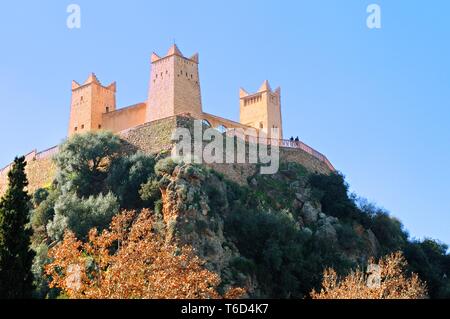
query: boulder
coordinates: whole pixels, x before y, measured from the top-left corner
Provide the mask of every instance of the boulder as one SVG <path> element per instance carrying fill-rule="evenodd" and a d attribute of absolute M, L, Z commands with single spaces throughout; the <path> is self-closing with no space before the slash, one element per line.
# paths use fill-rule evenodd
<path fill-rule="evenodd" d="M 318 229 L 316 233 L 316 236 L 321 239 L 333 242 L 337 242 L 337 234 L 336 230 L 332 224 L 327 221 L 328 222 L 323 223 Z"/>
<path fill-rule="evenodd" d="M 315 224 L 313 223 L 317 222 L 319 213 L 320 213 L 310 202 L 306 202 L 303 207 L 301 215 L 306 225 Z"/>

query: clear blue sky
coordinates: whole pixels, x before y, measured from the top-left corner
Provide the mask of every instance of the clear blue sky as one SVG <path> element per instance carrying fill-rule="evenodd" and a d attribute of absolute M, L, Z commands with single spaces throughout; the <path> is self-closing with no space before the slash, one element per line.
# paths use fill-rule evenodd
<path fill-rule="evenodd" d="M 17 154 L 23 154 L 35 148 L 39 150 L 56 145 L 65 137 L 69 116 L 70 86 L 73 79 L 82 83 L 93 70 L 104 84 L 118 81 L 118 105 L 123 106 L 146 100 L 151 51 L 164 54 L 175 39 L 182 52 L 189 55 L 199 51 L 202 92 L 205 111 L 238 120 L 238 90 L 241 85 L 249 91 L 256 91 L 264 79 L 269 79 L 273 87 L 281 85 L 284 131 L 286 136 L 297 135 L 304 141 L 327 155 L 333 164 L 346 175 L 353 191 L 383 206 L 400 219 L 414 237 L 422 238 L 428 236 L 450 243 L 450 125 L 450 1 L 392 0 L 226 1 L 80 1 L 17 1 L 2 1 L 0 8 L 0 167 L 6 164 Z M 369 30 L 366 26 L 366 7 L 372 3 L 380 4 L 382 11 L 382 30 Z M 71 3 L 80 4 L 82 11 L 82 26 L 79 31 L 66 28 L 66 8 Z"/>

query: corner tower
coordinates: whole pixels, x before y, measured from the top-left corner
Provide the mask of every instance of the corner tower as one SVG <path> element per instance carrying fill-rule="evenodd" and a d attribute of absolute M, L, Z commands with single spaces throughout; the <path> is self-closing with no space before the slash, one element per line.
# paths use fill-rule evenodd
<path fill-rule="evenodd" d="M 151 59 L 151 70 L 147 106 L 146 122 L 152 121 L 183 113 L 190 113 L 194 116 L 201 116 L 202 110 L 200 83 L 198 68 L 199 60 L 198 53 L 189 58 L 184 57 L 178 47 L 174 44 L 169 50 L 165 57 L 160 57 L 153 52 Z"/>
<path fill-rule="evenodd" d="M 72 91 L 69 126 L 68 133 L 69 137 L 77 133 L 82 133 L 88 131 L 94 131 L 102 129 L 102 114 L 116 110 L 116 99 L 115 95 L 116 91 L 116 84 L 115 82 L 107 86 L 100 85 L 101 84 L 93 72 L 88 78 L 85 83 L 81 85 L 74 81 L 72 83 Z"/>
<path fill-rule="evenodd" d="M 240 123 L 264 131 L 271 138 L 271 128 L 279 129 L 279 139 L 283 138 L 282 128 L 281 105 L 281 90 L 279 87 L 273 92 L 268 81 L 264 81 L 258 92 L 251 94 L 247 93 L 244 89 L 240 88 Z"/>

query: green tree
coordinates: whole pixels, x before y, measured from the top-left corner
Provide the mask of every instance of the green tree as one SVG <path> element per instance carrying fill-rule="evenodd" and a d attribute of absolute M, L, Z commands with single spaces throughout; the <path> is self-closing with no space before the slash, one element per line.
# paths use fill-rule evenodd
<path fill-rule="evenodd" d="M 311 175 L 309 181 L 313 189 L 313 193 L 317 199 L 321 201 L 323 213 L 342 219 L 354 220 L 359 217 L 356 205 L 349 195 L 349 186 L 345 181 L 345 177 L 339 173 L 334 173 L 329 175 L 317 174 Z"/>
<path fill-rule="evenodd" d="M 87 236 L 91 228 L 105 229 L 111 221 L 113 216 L 119 212 L 119 205 L 116 197 L 111 192 L 105 195 L 91 196 L 87 198 L 80 198 L 74 193 L 67 193 L 59 197 L 55 204 L 55 214 L 53 220 L 48 223 L 47 228 L 47 233 L 52 239 L 61 240 L 66 229 L 73 231 L 78 237 L 83 238 Z"/>
<path fill-rule="evenodd" d="M 25 172 L 26 161 L 24 157 L 14 159 L 14 164 L 10 172 L 8 173 L 9 185 L 5 195 L 0 202 L 0 298 L 30 298 L 33 290 L 33 278 L 31 270 L 34 254 L 30 247 L 30 238 L 32 234 L 32 230 L 28 227 L 31 203 L 30 198 L 26 191 L 28 183 Z"/>
<path fill-rule="evenodd" d="M 422 280 L 426 281 L 429 292 L 431 298 L 441 298 L 446 299 L 450 298 L 450 256 L 447 252 L 448 250 L 448 246 L 435 240 L 430 239 L 426 239 L 422 241 L 416 240 L 408 243 L 404 251 L 409 264 L 412 271 L 417 273 Z"/>
<path fill-rule="evenodd" d="M 56 163 L 58 168 L 57 183 L 63 194 L 70 192 L 76 192 L 79 197 L 87 197 L 92 195 L 96 195 L 104 191 L 105 183 L 111 163 L 117 158 L 120 152 L 121 144 L 120 138 L 109 132 L 89 132 L 82 134 L 77 134 L 61 145 L 60 150 L 56 158 Z"/>
<path fill-rule="evenodd" d="M 117 197 L 122 208 L 127 209 L 134 209 L 143 207 L 144 205 L 139 193 L 141 186 L 147 182 L 150 177 L 154 176 L 154 172 L 155 160 L 153 156 L 146 155 L 142 153 L 137 153 L 130 156 L 126 156 L 119 158 L 113 163 L 111 165 L 106 182 L 108 190 L 112 191 Z"/>

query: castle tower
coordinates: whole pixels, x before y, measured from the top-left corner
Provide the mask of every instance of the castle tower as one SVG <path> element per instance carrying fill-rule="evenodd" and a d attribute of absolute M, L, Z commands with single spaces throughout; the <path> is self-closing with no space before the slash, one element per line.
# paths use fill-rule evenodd
<path fill-rule="evenodd" d="M 146 121 L 152 121 L 183 113 L 190 113 L 194 116 L 201 116 L 202 110 L 200 84 L 198 68 L 199 58 L 198 53 L 189 58 L 184 57 L 176 45 L 174 44 L 169 50 L 165 57 L 160 57 L 153 52 L 151 59 L 151 71 L 147 107 Z"/>
<path fill-rule="evenodd" d="M 103 87 L 93 72 L 88 78 L 85 83 L 81 85 L 75 81 L 72 82 L 72 92 L 69 127 L 68 134 L 69 137 L 74 134 L 89 131 L 94 131 L 102 129 L 102 114 L 114 111 L 116 110 L 116 99 L 115 95 L 116 91 L 116 82 Z"/>
<path fill-rule="evenodd" d="M 246 125 L 264 131 L 271 138 L 271 128 L 279 129 L 279 139 L 283 139 L 282 130 L 281 103 L 281 90 L 279 87 L 273 92 L 268 81 L 264 81 L 257 93 L 251 94 L 247 93 L 244 89 L 240 88 L 240 122 Z"/>

